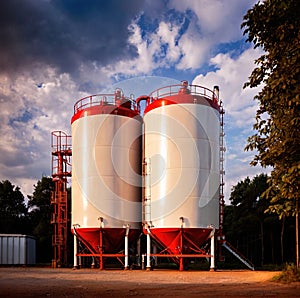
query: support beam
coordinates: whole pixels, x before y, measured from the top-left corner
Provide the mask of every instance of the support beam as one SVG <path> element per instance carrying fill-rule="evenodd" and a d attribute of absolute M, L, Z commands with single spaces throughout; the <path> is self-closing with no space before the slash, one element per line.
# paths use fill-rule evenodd
<path fill-rule="evenodd" d="M 130 226 L 128 223 L 125 227 L 126 227 L 125 238 L 125 259 L 124 264 L 125 262 L 124 269 L 127 270 L 129 269 L 129 255 L 128 238 Z"/>
<path fill-rule="evenodd" d="M 77 252 L 77 238 L 75 234 L 74 235 L 74 269 L 78 269 L 78 265 Z"/>
<path fill-rule="evenodd" d="M 182 221 L 180 233 L 180 251 L 182 255 L 183 253 L 183 221 L 184 223 L 183 217 L 180 218 Z M 184 270 L 184 261 L 183 257 L 180 257 L 179 260 L 180 264 L 179 262 L 179 270 L 182 271 Z"/>
<path fill-rule="evenodd" d="M 210 271 L 215 271 L 215 229 L 213 229 L 211 233 L 212 233 L 211 236 L 211 250 L 210 255 L 211 253 L 210 262 Z"/>
<path fill-rule="evenodd" d="M 99 253 L 100 257 L 99 260 L 100 266 L 100 270 L 103 270 L 104 269 L 103 258 L 103 230 L 101 226 L 100 228 L 99 237 L 100 235 L 99 244 Z"/>
<path fill-rule="evenodd" d="M 147 230 L 147 246 L 146 261 L 146 270 L 151 270 L 151 262 L 150 258 L 151 250 L 151 240 L 150 231 Z"/>
<path fill-rule="evenodd" d="M 137 261 L 137 266 L 141 266 L 140 257 L 141 259 L 141 239 L 140 237 L 142 236 L 139 236 L 139 237 L 136 244 L 137 248 L 137 258 L 138 256 Z"/>
<path fill-rule="evenodd" d="M 250 269 L 254 271 L 255 269 L 253 264 L 248 260 L 240 253 L 231 245 L 226 241 L 224 241 L 222 245 L 237 258 L 243 263 Z"/>
<path fill-rule="evenodd" d="M 52 267 L 57 268 L 68 265 L 67 256 L 67 236 L 69 228 L 68 209 L 67 181 L 71 174 L 71 168 L 70 159 L 72 155 L 71 144 L 71 136 L 69 136 L 65 133 L 61 131 L 53 131 L 51 134 L 52 162 L 52 179 L 54 183 L 54 189 L 51 193 L 51 200 L 52 210 L 51 223 L 53 226 L 53 235 L 52 240 L 53 252 Z"/>

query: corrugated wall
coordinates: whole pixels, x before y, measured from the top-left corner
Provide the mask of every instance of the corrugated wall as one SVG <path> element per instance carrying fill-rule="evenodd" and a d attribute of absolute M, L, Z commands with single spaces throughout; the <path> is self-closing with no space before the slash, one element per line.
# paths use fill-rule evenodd
<path fill-rule="evenodd" d="M 34 237 L 29 236 L 25 235 L 11 234 L 0 234 L 0 265 L 32 265 L 36 264 L 36 241 Z"/>

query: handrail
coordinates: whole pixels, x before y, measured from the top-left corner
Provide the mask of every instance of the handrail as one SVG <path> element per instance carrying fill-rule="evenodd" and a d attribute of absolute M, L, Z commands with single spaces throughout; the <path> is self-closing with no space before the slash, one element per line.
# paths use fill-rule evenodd
<path fill-rule="evenodd" d="M 52 152 L 54 153 L 60 151 L 66 151 L 71 150 L 72 146 L 72 138 L 71 136 L 66 134 L 64 131 L 60 131 L 56 130 L 58 131 L 52 131 L 51 134 L 51 144 Z"/>
<path fill-rule="evenodd" d="M 126 97 L 124 96 L 122 91 L 120 89 L 116 89 L 115 93 L 111 94 L 95 94 L 87 96 L 78 100 L 74 105 L 74 114 L 75 114 L 80 111 L 90 107 L 102 105 L 117 105 L 117 106 L 130 102 L 130 109 L 135 110 L 136 108 L 136 102 L 132 98 Z"/>
<path fill-rule="evenodd" d="M 150 99 L 150 104 L 154 100 L 162 98 L 168 96 L 176 95 L 180 93 L 184 93 L 193 95 L 204 96 L 204 97 L 213 101 L 218 101 L 218 97 L 216 93 L 213 91 L 205 87 L 197 85 L 188 85 L 188 81 L 183 81 L 181 84 L 171 85 L 160 88 L 150 93 L 149 97 Z"/>
<path fill-rule="evenodd" d="M 229 251 L 243 263 L 250 269 L 254 271 L 255 270 L 254 266 L 250 260 L 249 260 L 241 253 L 231 245 L 228 241 L 224 241 L 222 244 L 222 246 L 223 246 Z"/>

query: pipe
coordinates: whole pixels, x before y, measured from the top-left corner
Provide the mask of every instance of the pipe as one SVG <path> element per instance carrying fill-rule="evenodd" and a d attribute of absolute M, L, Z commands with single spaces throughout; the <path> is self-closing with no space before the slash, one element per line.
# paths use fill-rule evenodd
<path fill-rule="evenodd" d="M 150 231 L 148 227 L 147 229 L 147 245 L 146 262 L 146 269 L 147 271 L 151 270 L 151 262 L 150 258 L 151 250 L 151 242 Z"/>
<path fill-rule="evenodd" d="M 142 262 L 141 269 L 144 270 L 145 268 L 144 262 L 145 254 L 142 254 L 142 260 L 141 258 Z"/>
<path fill-rule="evenodd" d="M 139 96 L 136 100 L 136 103 L 138 111 L 139 113 L 140 111 L 140 103 L 143 99 L 144 100 L 146 101 L 146 105 L 147 107 L 150 102 L 150 97 L 146 95 L 141 95 L 143 96 Z"/>
<path fill-rule="evenodd" d="M 188 81 L 184 80 L 182 81 L 181 82 L 181 86 L 183 86 L 179 89 L 178 94 L 190 94 L 190 90 L 188 89 L 189 83 L 188 85 Z"/>
<path fill-rule="evenodd" d="M 125 227 L 126 228 L 125 237 L 125 262 L 124 269 L 127 270 L 129 269 L 129 261 L 128 263 L 129 255 L 128 240 L 128 238 L 130 226 L 128 223 Z"/>
<path fill-rule="evenodd" d="M 92 257 L 91 269 L 94 269 L 95 267 L 95 259 L 96 258 Z"/>
<path fill-rule="evenodd" d="M 210 251 L 211 256 L 210 271 L 215 271 L 215 229 L 213 228 L 211 232 L 211 253 Z"/>
<path fill-rule="evenodd" d="M 144 222 L 149 223 L 151 223 L 151 179 L 150 175 L 151 167 L 151 163 L 150 158 L 145 158 L 144 161 L 145 168 L 144 173 L 145 192 L 144 195 Z"/>
<path fill-rule="evenodd" d="M 213 101 L 217 103 L 219 102 L 219 85 L 218 87 L 217 85 L 213 87 L 213 91 L 214 95 Z"/>
<path fill-rule="evenodd" d="M 145 187 L 144 208 L 144 217 L 145 227 L 147 231 L 146 240 L 147 238 L 147 243 L 146 262 L 146 270 L 151 270 L 151 262 L 150 258 L 151 250 L 151 233 L 149 228 L 151 225 L 151 182 L 150 173 L 151 169 L 150 162 L 150 158 L 146 158 L 144 159 L 145 169 L 144 177 L 145 181 Z"/>

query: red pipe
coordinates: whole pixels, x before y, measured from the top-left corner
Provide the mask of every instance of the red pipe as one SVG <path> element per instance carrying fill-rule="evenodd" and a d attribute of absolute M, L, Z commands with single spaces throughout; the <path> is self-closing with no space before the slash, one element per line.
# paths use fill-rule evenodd
<path fill-rule="evenodd" d="M 136 101 L 138 112 L 140 112 L 140 102 L 143 100 L 147 101 L 146 102 L 146 106 L 148 106 L 150 102 L 150 97 L 146 95 L 141 95 L 143 96 L 139 96 L 136 100 Z"/>

